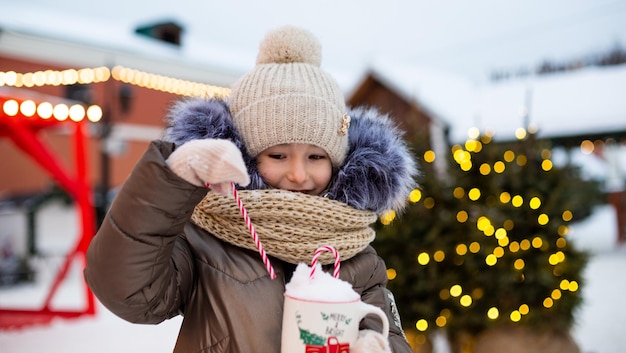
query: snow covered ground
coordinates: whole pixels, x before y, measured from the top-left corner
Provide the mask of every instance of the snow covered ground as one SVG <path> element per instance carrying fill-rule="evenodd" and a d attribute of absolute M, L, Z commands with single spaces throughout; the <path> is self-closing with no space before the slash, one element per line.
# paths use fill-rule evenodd
<path fill-rule="evenodd" d="M 626 276 L 622 273 L 626 268 L 626 247 L 615 247 L 615 215 L 610 207 L 602 207 L 590 218 L 572 229 L 571 240 L 581 247 L 590 250 L 593 254 L 585 274 L 587 283 L 583 289 L 585 302 L 577 316 L 577 323 L 572 332 L 583 353 L 622 353 L 626 344 L 626 302 L 623 295 L 626 291 Z M 72 319 L 56 319 L 50 325 L 34 326 L 12 331 L 0 331 L 0 350 L 4 353 L 30 353 L 35 352 L 58 353 L 140 352 L 163 353 L 172 351 L 182 318 L 175 318 L 156 326 L 131 324 L 119 319 L 98 303 L 96 315 Z M 38 219 L 38 226 L 48 234 L 41 239 L 40 247 L 48 250 L 47 256 L 38 261 L 36 265 L 42 269 L 35 283 L 9 287 L 0 287 L 0 307 L 41 302 L 46 284 L 50 282 L 61 260 L 60 255 L 74 243 L 64 235 L 72 233 L 76 217 L 74 209 L 62 206 L 45 208 Z M 85 303 L 80 289 L 82 285 L 81 268 L 79 261 L 71 268 L 68 278 L 61 288 L 58 297 L 53 303 L 57 308 L 81 308 Z M 0 212 L 0 242 L 7 241 L 9 235 L 20 231 L 20 215 Z M 439 347 L 436 353 L 445 353 L 445 348 Z"/>

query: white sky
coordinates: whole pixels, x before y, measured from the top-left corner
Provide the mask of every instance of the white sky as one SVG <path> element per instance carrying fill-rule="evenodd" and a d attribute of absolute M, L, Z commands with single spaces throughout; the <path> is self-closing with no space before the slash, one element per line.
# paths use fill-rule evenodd
<path fill-rule="evenodd" d="M 472 80 L 480 80 L 493 70 L 504 68 L 533 67 L 545 59 L 564 60 L 610 49 L 618 42 L 626 48 L 626 0 L 523 0 L 509 1 L 487 0 L 404 0 L 379 1 L 369 0 L 320 0 L 312 1 L 284 0 L 244 1 L 154 0 L 149 2 L 112 0 L 98 3 L 75 0 L 20 0 L 21 4 L 82 14 L 98 20 L 119 22 L 130 27 L 163 19 L 176 19 L 185 26 L 185 39 L 188 44 L 202 43 L 208 47 L 227 48 L 237 55 L 222 55 L 233 65 L 241 65 L 246 70 L 253 65 L 258 43 L 267 30 L 286 24 L 300 25 L 316 33 L 323 45 L 323 67 L 341 81 L 360 71 L 370 63 L 378 61 L 393 61 L 401 65 L 417 65 L 441 69 L 469 76 Z M 0 0 L 7 3 L 15 0 Z"/>

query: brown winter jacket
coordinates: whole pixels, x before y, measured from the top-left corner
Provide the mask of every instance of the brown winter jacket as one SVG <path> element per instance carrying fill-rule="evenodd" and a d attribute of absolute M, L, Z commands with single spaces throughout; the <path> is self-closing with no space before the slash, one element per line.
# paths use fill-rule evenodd
<path fill-rule="evenodd" d="M 87 283 L 101 302 L 113 313 L 133 323 L 156 324 L 178 315 L 184 317 L 174 352 L 249 353 L 280 353 L 283 297 L 285 283 L 295 267 L 272 257 L 277 279 L 271 280 L 258 253 L 233 246 L 218 239 L 190 222 L 190 217 L 196 204 L 206 195 L 207 190 L 193 186 L 177 176 L 167 167 L 165 160 L 173 150 L 173 144 L 155 140 L 149 147 L 118 194 L 87 252 L 87 265 L 84 272 Z M 381 307 L 389 315 L 391 347 L 394 353 L 409 353 L 411 350 L 402 333 L 391 293 L 385 289 L 387 279 L 385 264 L 369 246 L 351 259 L 342 262 L 340 278 L 350 282 L 365 302 Z M 380 331 L 380 322 L 374 318 L 366 318 L 360 327 Z"/>

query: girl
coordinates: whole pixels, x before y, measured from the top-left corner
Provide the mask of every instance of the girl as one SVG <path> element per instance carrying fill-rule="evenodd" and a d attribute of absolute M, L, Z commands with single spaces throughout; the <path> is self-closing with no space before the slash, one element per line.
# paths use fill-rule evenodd
<path fill-rule="evenodd" d="M 388 315 L 390 324 L 389 340 L 380 334 L 380 322 L 372 317 L 362 320 L 358 341 L 351 348 L 351 353 L 380 352 L 410 353 L 411 349 L 404 337 L 392 294 L 386 289 L 386 266 L 370 245 L 375 235 L 371 225 L 383 211 L 402 209 L 409 192 L 415 187 L 416 166 L 399 132 L 388 118 L 371 109 L 346 109 L 342 93 L 335 81 L 320 68 L 321 52 L 319 42 L 307 31 L 293 27 L 284 27 L 269 33 L 261 43 L 255 68 L 235 83 L 228 101 L 200 98 L 177 102 L 168 114 L 168 125 L 164 139 L 152 142 L 119 192 L 88 250 L 85 277 L 90 287 L 102 303 L 115 314 L 131 322 L 156 324 L 177 315 L 185 316 L 174 352 L 280 353 L 283 295 L 285 286 L 298 263 L 309 263 L 316 249 L 324 244 L 334 246 L 341 255 L 341 279 L 350 282 L 364 302 L 378 306 Z M 276 272 L 276 279 L 271 278 L 230 192 L 231 183 L 237 183 L 240 195 Z M 335 260 L 328 254 L 319 261 L 327 265 Z"/>

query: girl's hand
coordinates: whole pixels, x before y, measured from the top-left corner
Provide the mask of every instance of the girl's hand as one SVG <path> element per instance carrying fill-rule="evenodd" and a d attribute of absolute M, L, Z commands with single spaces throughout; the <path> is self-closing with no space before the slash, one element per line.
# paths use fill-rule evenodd
<path fill-rule="evenodd" d="M 243 186 L 249 185 L 250 180 L 241 152 L 231 141 L 223 139 L 202 139 L 200 140 L 192 140 L 183 144 L 174 151 L 166 161 L 167 165 L 179 176 L 190 183 L 197 186 L 205 186 L 209 183 L 213 189 L 221 193 L 226 194 L 231 190 L 230 183 L 233 182 Z"/>
<path fill-rule="evenodd" d="M 350 353 L 391 353 L 388 341 L 381 333 L 371 330 L 360 330 L 358 337 L 356 341 L 352 347 L 350 347 Z"/>

